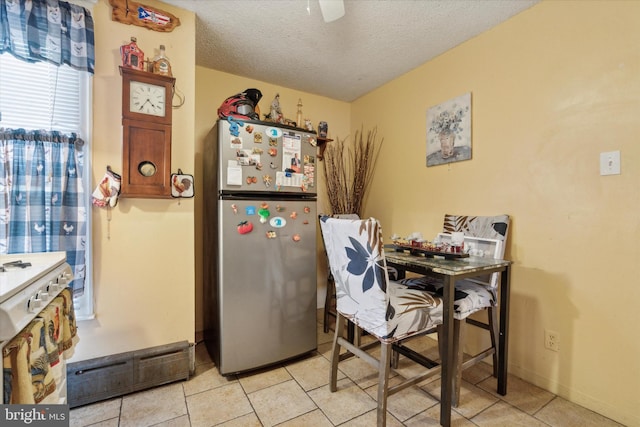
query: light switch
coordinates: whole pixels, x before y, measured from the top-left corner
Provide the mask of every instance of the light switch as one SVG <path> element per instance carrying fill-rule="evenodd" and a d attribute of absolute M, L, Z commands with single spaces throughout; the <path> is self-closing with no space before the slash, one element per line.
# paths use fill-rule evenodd
<path fill-rule="evenodd" d="M 613 175 L 620 174 L 620 151 L 612 151 L 610 152 L 604 152 L 600 153 L 600 175 Z"/>

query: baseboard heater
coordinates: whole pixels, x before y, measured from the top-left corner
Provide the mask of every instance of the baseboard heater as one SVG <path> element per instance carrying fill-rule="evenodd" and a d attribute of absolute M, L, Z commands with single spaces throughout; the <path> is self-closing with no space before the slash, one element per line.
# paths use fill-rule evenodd
<path fill-rule="evenodd" d="M 67 364 L 68 404 L 70 408 L 88 404 L 180 380 L 188 380 L 190 371 L 190 347 L 187 341 L 150 348 Z"/>

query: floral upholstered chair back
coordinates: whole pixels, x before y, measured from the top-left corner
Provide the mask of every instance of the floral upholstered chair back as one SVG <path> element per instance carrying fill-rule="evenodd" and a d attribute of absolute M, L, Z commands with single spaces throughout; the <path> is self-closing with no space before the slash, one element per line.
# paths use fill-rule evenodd
<path fill-rule="evenodd" d="M 503 258 L 508 234 L 510 219 L 508 215 L 484 216 L 466 216 L 445 214 L 444 219 L 443 231 L 447 233 L 462 232 L 467 236 L 489 239 L 502 240 L 501 253 L 496 254 L 499 258 Z M 492 288 L 496 286 L 500 273 L 493 273 L 491 277 L 485 281 L 492 283 Z"/>
<path fill-rule="evenodd" d="M 500 240 L 504 242 L 503 247 L 506 242 L 509 226 L 509 215 L 485 216 L 466 216 L 445 214 L 444 219 L 443 231 L 447 233 L 462 232 L 466 235 L 475 237 L 495 239 Z"/>
<path fill-rule="evenodd" d="M 358 220 L 338 219 L 325 216 L 319 219 L 331 271 L 336 285 L 336 305 L 337 311 L 360 327 L 384 340 L 393 341 L 442 322 L 442 301 L 437 297 L 421 292 L 409 289 L 405 286 L 389 280 L 384 253 L 380 222 L 373 218 Z"/>

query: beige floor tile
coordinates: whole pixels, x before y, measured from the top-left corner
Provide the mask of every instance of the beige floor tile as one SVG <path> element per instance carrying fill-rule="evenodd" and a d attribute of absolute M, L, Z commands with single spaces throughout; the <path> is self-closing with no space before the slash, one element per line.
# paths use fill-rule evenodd
<path fill-rule="evenodd" d="M 504 397 L 497 394 L 497 379 L 491 376 L 478 384 L 478 387 L 505 401 L 531 415 L 534 414 L 551 401 L 555 395 L 551 393 L 512 375 L 508 375 L 507 380 L 507 393 Z"/>
<path fill-rule="evenodd" d="M 359 386 L 364 389 L 378 383 L 378 370 L 362 359 L 356 357 L 352 357 L 339 363 L 338 368 L 342 372 Z M 372 355 L 377 359 L 379 353 L 375 355 L 372 351 Z"/>
<path fill-rule="evenodd" d="M 300 385 L 305 391 L 309 391 L 318 387 L 328 385 L 330 374 L 330 362 L 325 358 L 319 355 L 314 357 L 299 361 L 286 366 L 286 369 Z M 344 374 L 340 371 L 338 371 L 338 380 L 344 378 Z"/>
<path fill-rule="evenodd" d="M 223 377 L 225 376 L 220 375 L 218 370 L 212 362 L 207 364 L 196 365 L 196 374 L 188 381 L 183 383 L 185 395 L 188 396 L 221 386 L 227 385 L 233 382 L 237 382 L 236 376 Z"/>
<path fill-rule="evenodd" d="M 238 375 L 238 379 L 244 390 L 247 394 L 291 380 L 292 378 L 288 371 L 284 367 L 280 366 L 244 374 Z"/>
<path fill-rule="evenodd" d="M 546 424 L 536 419 L 532 416 L 502 401 L 500 401 L 490 407 L 471 419 L 476 425 L 483 427 L 545 427 Z"/>
<path fill-rule="evenodd" d="M 460 400 L 459 405 L 454 409 L 466 418 L 471 418 L 495 403 L 500 399 L 483 390 L 465 381 L 462 381 L 460 392 Z M 426 391 L 440 401 L 441 381 L 437 380 L 420 387 Z"/>
<path fill-rule="evenodd" d="M 235 382 L 230 384 L 213 389 L 187 397 L 186 401 L 188 408 L 191 421 L 191 426 L 195 427 L 206 426 L 210 426 L 229 421 L 239 417 L 253 412 L 251 405 L 242 388 L 239 383 Z"/>
<path fill-rule="evenodd" d="M 440 405 L 436 405 L 404 422 L 404 426 L 411 427 L 440 426 Z M 475 424 L 468 420 L 458 413 L 452 410 L 451 419 L 451 427 L 475 427 Z"/>
<path fill-rule="evenodd" d="M 322 387 L 312 390 L 308 393 L 315 403 L 331 421 L 335 425 L 337 425 L 357 417 L 377 407 L 375 400 L 353 382 L 347 378 L 340 380 L 337 384 L 337 391 L 333 393 L 329 391 L 329 387 Z"/>
<path fill-rule="evenodd" d="M 427 372 L 427 368 L 409 359 L 404 356 L 400 356 L 398 367 L 395 369 L 397 373 L 406 378 L 410 378 L 423 373 Z M 440 373 L 439 368 L 433 368 L 436 369 L 432 376 L 422 381 L 419 385 L 425 385 L 429 383 L 439 379 L 441 377 Z M 426 355 L 429 359 L 434 360 L 428 354 Z"/>
<path fill-rule="evenodd" d="M 319 345 L 317 350 L 318 354 L 319 354 L 329 360 L 331 359 L 331 354 L 333 343 L 333 338 L 332 336 L 332 340 L 326 343 Z M 347 351 L 343 348 L 345 347 L 340 347 L 340 354 L 343 354 Z"/>
<path fill-rule="evenodd" d="M 125 427 L 131 426 L 136 427 L 150 426 L 165 421 L 187 414 L 187 411 L 182 383 L 174 383 L 169 385 L 159 387 L 125 396 L 122 398 L 122 409 L 120 421 L 120 426 Z"/>
<path fill-rule="evenodd" d="M 188 415 L 184 415 L 179 417 L 159 423 L 154 425 L 154 427 L 189 427 L 191 426 L 190 419 Z"/>
<path fill-rule="evenodd" d="M 438 341 L 431 336 L 433 335 L 426 335 L 407 340 L 403 342 L 403 345 L 412 349 L 415 351 L 425 354 L 429 357 L 433 357 L 434 360 L 439 360 L 438 347 Z"/>
<path fill-rule="evenodd" d="M 252 393 L 248 393 L 249 398 L 257 416 L 264 426 L 272 426 L 294 418 L 317 409 L 315 404 L 298 384 L 293 379 L 270 387 L 261 389 Z"/>
<path fill-rule="evenodd" d="M 377 410 L 372 410 L 343 424 L 340 425 L 340 427 L 369 427 L 377 425 Z M 387 410 L 386 423 L 386 427 L 400 427 L 404 425 L 399 421 L 391 414 Z"/>
<path fill-rule="evenodd" d="M 328 360 L 330 359 L 331 350 L 332 346 L 332 342 L 330 340 L 329 342 L 318 344 L 317 351 L 317 353 L 324 357 Z"/>
<path fill-rule="evenodd" d="M 440 403 L 423 390 L 415 385 L 392 395 L 387 398 L 387 411 L 402 422 L 431 407 Z M 378 386 L 376 385 L 365 390 L 373 399 L 377 401 Z M 389 385 L 393 386 L 401 382 L 401 378 L 397 377 L 389 380 Z"/>
<path fill-rule="evenodd" d="M 119 418 L 113 418 L 111 419 L 102 421 L 94 424 L 90 424 L 90 427 L 118 427 L 119 425 Z"/>
<path fill-rule="evenodd" d="M 411 339 L 403 343 L 404 346 L 435 362 L 439 362 L 439 353 L 437 345 L 437 341 L 428 336 L 424 336 Z M 396 370 L 399 374 L 407 378 L 415 376 L 425 371 L 426 368 L 403 355 L 400 355 L 398 366 Z M 436 373 L 431 377 L 420 383 L 421 386 L 440 378 L 440 374 Z"/>
<path fill-rule="evenodd" d="M 534 415 L 535 417 L 554 427 L 618 427 L 622 425 L 608 418 L 559 397 L 556 397 L 547 405 Z"/>
<path fill-rule="evenodd" d="M 278 427 L 333 427 L 333 425 L 325 415 L 318 409 L 315 410 L 278 425 Z"/>
<path fill-rule="evenodd" d="M 318 345 L 329 342 L 332 342 L 334 335 L 334 331 L 330 329 L 328 333 L 324 333 L 324 329 L 322 324 L 318 324 L 317 327 L 317 341 Z"/>
<path fill-rule="evenodd" d="M 116 418 L 116 425 L 117 425 L 122 403 L 122 398 L 117 398 L 115 399 L 108 400 L 80 407 L 70 410 L 70 427 L 80 427 L 98 423 L 99 422 Z"/>
<path fill-rule="evenodd" d="M 481 382 L 493 376 L 493 367 L 489 364 L 485 362 L 481 362 L 469 367 L 463 371 L 462 378 L 468 382 L 472 384 L 477 385 Z M 489 358 L 484 360 L 490 360 Z M 496 388 L 494 386 L 494 391 Z"/>
<path fill-rule="evenodd" d="M 251 413 L 220 424 L 216 424 L 216 427 L 262 427 L 262 425 L 253 411 Z"/>

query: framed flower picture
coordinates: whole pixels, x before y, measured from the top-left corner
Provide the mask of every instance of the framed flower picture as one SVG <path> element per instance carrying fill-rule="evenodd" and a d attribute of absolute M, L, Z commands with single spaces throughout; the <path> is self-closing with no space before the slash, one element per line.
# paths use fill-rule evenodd
<path fill-rule="evenodd" d="M 427 167 L 471 159 L 471 92 L 465 94 L 429 108 L 427 112 L 427 157 Z"/>

